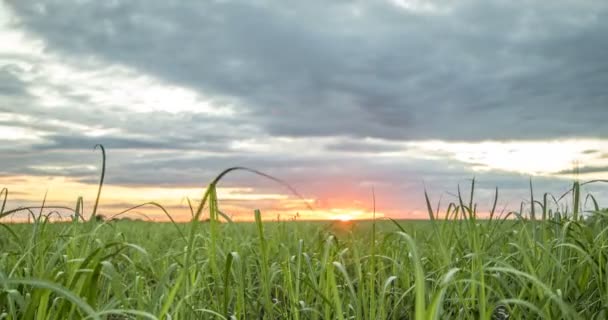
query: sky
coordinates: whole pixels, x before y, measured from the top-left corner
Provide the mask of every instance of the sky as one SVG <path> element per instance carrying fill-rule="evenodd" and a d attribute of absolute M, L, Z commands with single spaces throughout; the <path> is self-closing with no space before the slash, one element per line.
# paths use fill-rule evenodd
<path fill-rule="evenodd" d="M 480 214 L 491 208 L 495 188 L 499 187 L 499 209 L 516 210 L 530 195 L 530 178 L 538 198 L 546 191 L 560 196 L 575 180 L 608 179 L 608 1 L 395 0 L 349 1 L 174 1 L 0 0 L 0 186 L 9 189 L 8 206 L 41 205 L 46 193 L 46 205 L 74 205 L 81 195 L 88 213 L 94 201 L 101 168 L 101 155 L 95 144 L 103 144 L 107 152 L 107 169 L 99 211 L 109 217 L 135 205 L 153 200 L 165 206 L 176 220 L 189 220 L 188 199 L 197 202 L 210 181 L 226 167 L 245 166 L 267 173 L 292 185 L 301 197 L 275 182 L 247 172 L 233 172 L 218 184 L 221 209 L 237 220 L 252 220 L 254 209 L 261 209 L 266 219 L 361 219 L 373 216 L 418 219 L 427 217 L 423 191 L 427 190 L 433 204 L 455 202 L 458 186 L 467 191 L 474 177 Z M 162 212 L 153 208 L 143 208 L 130 213 L 155 220 L 167 219 Z M 584 189 L 608 203 L 608 187 L 600 183 Z"/>

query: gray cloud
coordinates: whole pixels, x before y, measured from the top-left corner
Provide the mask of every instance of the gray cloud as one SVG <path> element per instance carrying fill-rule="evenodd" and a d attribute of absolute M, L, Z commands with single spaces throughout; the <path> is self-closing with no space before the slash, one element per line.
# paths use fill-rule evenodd
<path fill-rule="evenodd" d="M 14 68 L 16 67 L 9 65 L 0 66 L 0 96 L 15 96 L 26 95 L 25 84 L 15 73 Z"/>
<path fill-rule="evenodd" d="M 600 150 L 594 149 L 591 149 L 583 151 L 583 154 L 595 154 L 600 153 Z"/>
<path fill-rule="evenodd" d="M 585 166 L 575 169 L 563 170 L 556 173 L 556 174 L 561 175 L 572 174 L 581 173 L 579 174 L 594 173 L 607 173 L 608 171 L 608 166 Z"/>
<path fill-rule="evenodd" d="M 446 140 L 519 139 L 606 135 L 606 128 L 600 125 L 608 118 L 608 93 L 603 89 L 608 81 L 608 62 L 603 58 L 608 52 L 608 43 L 603 36 L 608 30 L 608 5 L 598 2 L 583 4 L 567 2 L 536 3 L 467 1 L 455 5 L 446 13 L 418 15 L 381 1 L 370 3 L 322 3 L 313 1 L 290 8 L 277 3 L 214 2 L 179 4 L 160 1 L 146 2 L 85 3 L 72 1 L 57 1 L 41 4 L 35 1 L 21 1 L 10 3 L 26 28 L 43 37 L 49 49 L 63 54 L 93 56 L 126 65 L 214 96 L 236 98 L 243 113 L 271 134 L 298 136 L 350 135 L 400 139 L 440 138 Z M 356 9 L 362 13 L 358 16 L 352 12 Z"/>
<path fill-rule="evenodd" d="M 133 138 L 108 135 L 101 137 L 74 135 L 53 134 L 45 136 L 45 141 L 32 146 L 33 150 L 47 150 L 84 149 L 90 149 L 101 142 L 107 149 L 168 150 L 172 150 L 176 151 L 188 149 L 227 152 L 229 151 L 225 137 L 208 136 L 206 141 L 196 141 L 195 139 L 179 138 L 161 138 L 157 137 L 141 138 Z"/>
<path fill-rule="evenodd" d="M 41 136 L 38 140 L 10 144 L 11 153 L 2 153 L 0 175 L 62 175 L 97 184 L 100 155 L 91 148 L 99 142 L 108 147 L 107 183 L 123 185 L 202 186 L 226 167 L 242 165 L 258 169 L 288 181 L 306 195 L 368 199 L 372 185 L 378 193 L 379 206 L 403 207 L 420 204 L 425 186 L 436 198 L 449 195 L 460 184 L 465 189 L 471 177 L 477 177 L 480 199 L 489 200 L 496 185 L 509 203 L 529 198 L 528 176 L 510 172 L 476 172 L 468 165 L 438 153 L 433 160 L 411 157 L 387 157 L 383 153 L 410 151 L 403 147 L 407 141 L 436 139 L 456 141 L 551 139 L 577 137 L 607 137 L 608 65 L 608 3 L 461 1 L 448 5 L 437 2 L 438 12 L 415 12 L 396 7 L 388 1 L 344 2 L 309 1 L 286 6 L 278 2 L 71 1 L 21 1 L 6 2 L 17 18 L 11 28 L 27 31 L 29 36 L 44 40 L 44 51 L 84 70 L 118 64 L 172 85 L 189 88 L 216 103 L 234 106 L 235 114 L 212 117 L 204 113 L 134 112 L 121 105 L 99 105 L 94 98 L 75 89 L 84 84 L 73 82 L 56 83 L 44 77 L 34 57 L 0 55 L 0 59 L 22 60 L 35 65 L 30 71 L 13 64 L 0 65 L 0 112 L 11 116 L 0 125 L 31 129 Z M 322 144 L 321 153 L 309 154 L 295 143 L 290 151 L 236 149 L 240 142 L 257 142 L 278 137 L 292 137 Z M 226 186 L 251 186 L 261 191 L 276 192 L 275 183 L 237 172 L 221 183 Z M 558 192 L 567 189 L 569 182 L 551 177 L 534 177 L 535 190 Z M 59 104 L 49 108 L 40 104 L 46 93 L 63 97 Z M 46 88 L 41 97 L 31 93 L 38 87 Z M 89 163 L 98 171 L 82 168 Z M 599 150 L 587 150 L 606 158 Z M 584 166 L 583 170 L 607 169 Z"/>
<path fill-rule="evenodd" d="M 351 141 L 344 141 L 331 144 L 327 146 L 327 150 L 332 151 L 354 152 L 357 153 L 371 153 L 388 152 L 392 152 L 403 151 L 405 148 L 402 146 L 398 146 L 377 141 Z"/>
<path fill-rule="evenodd" d="M 90 149 L 94 146 L 101 140 L 106 148 L 115 149 L 123 149 L 127 148 L 132 149 L 173 149 L 174 145 L 157 141 L 147 141 L 139 139 L 135 139 L 116 137 L 108 137 L 106 136 L 101 139 L 93 137 L 73 136 L 69 136 L 57 134 L 54 134 L 46 137 L 46 141 L 40 144 L 36 144 L 33 146 L 34 150 L 57 149 Z"/>

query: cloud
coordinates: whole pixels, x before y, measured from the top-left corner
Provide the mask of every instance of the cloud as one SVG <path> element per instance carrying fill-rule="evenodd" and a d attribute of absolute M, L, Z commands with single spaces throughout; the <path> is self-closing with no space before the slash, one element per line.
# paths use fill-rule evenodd
<path fill-rule="evenodd" d="M 25 86 L 22 80 L 17 76 L 13 73 L 11 65 L 0 67 L 0 95 L 5 96 L 15 96 L 24 95 L 27 93 L 24 89 Z"/>
<path fill-rule="evenodd" d="M 572 2 L 523 4 L 500 2 L 470 1 L 454 4 L 437 14 L 419 14 L 380 0 L 372 4 L 336 2 L 319 11 L 321 4 L 315 0 L 289 8 L 278 3 L 222 2 L 180 4 L 155 1 L 144 4 L 121 2 L 105 3 L 19 1 L 10 3 L 20 21 L 19 25 L 45 39 L 48 50 L 65 55 L 93 57 L 120 64 L 217 98 L 233 101 L 242 115 L 274 135 L 301 136 L 330 136 L 341 135 L 398 139 L 436 138 L 445 140 L 514 139 L 535 139 L 579 136 L 596 137 L 607 133 L 600 124 L 608 115 L 608 95 L 603 88 L 608 81 L 608 62 L 602 58 L 608 47 L 602 35 L 608 31 L 606 20 L 608 4 L 577 4 Z"/>
<path fill-rule="evenodd" d="M 330 151 L 352 152 L 357 153 L 367 153 L 396 152 L 402 151 L 407 148 L 404 144 L 392 143 L 386 141 L 378 140 L 346 140 L 330 144 L 326 148 Z"/>
<path fill-rule="evenodd" d="M 562 170 L 556 173 L 556 174 L 561 175 L 570 175 L 575 174 L 602 173 L 608 173 L 608 166 L 583 166 L 583 167 L 567 170 Z"/>
<path fill-rule="evenodd" d="M 208 142 L 176 137 L 161 138 L 157 137 L 144 138 L 130 137 L 122 137 L 117 135 L 87 136 L 77 136 L 57 134 L 50 134 L 45 136 L 45 141 L 32 146 L 33 150 L 57 150 L 76 149 L 78 150 L 91 149 L 102 140 L 104 146 L 109 149 L 165 150 L 172 150 L 199 149 L 209 151 L 220 151 L 224 152 L 229 151 L 229 147 L 224 143 L 227 141 L 222 141 L 221 137 L 212 137 Z"/>
<path fill-rule="evenodd" d="M 584 149 L 583 154 L 595 154 L 600 153 L 600 150 L 594 149 L 587 149 L 589 150 L 585 150 Z"/>
<path fill-rule="evenodd" d="M 528 178 L 532 173 L 539 190 L 562 190 L 568 187 L 567 175 L 554 174 L 578 159 L 585 168 L 604 168 L 608 94 L 604 88 L 608 80 L 608 40 L 608 5 L 600 2 L 493 2 L 468 0 L 455 2 L 413 1 L 336 2 L 310 1 L 287 6 L 279 2 L 219 1 L 200 2 L 46 1 L 23 0 L 2 3 L 0 34 L 10 45 L 0 48 L 0 129 L 1 134 L 2 176 L 64 176 L 85 183 L 98 183 L 100 155 L 91 148 L 99 142 L 108 148 L 107 183 L 127 187 L 161 186 L 166 188 L 202 186 L 224 168 L 242 164 L 283 178 L 321 203 L 349 206 L 354 199 L 368 199 L 372 185 L 378 192 L 379 205 L 395 212 L 424 208 L 422 192 L 426 186 L 434 195 L 447 193 L 477 177 L 480 197 L 489 200 L 496 185 L 511 199 L 527 198 Z M 261 191 L 277 192 L 277 184 L 238 172 L 221 183 L 229 187 L 251 186 Z"/>

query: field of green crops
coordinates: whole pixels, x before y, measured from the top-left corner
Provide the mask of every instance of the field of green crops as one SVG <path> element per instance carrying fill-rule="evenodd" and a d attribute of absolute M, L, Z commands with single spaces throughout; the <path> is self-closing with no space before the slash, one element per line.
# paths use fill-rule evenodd
<path fill-rule="evenodd" d="M 502 215 L 496 213 L 483 220 L 476 218 L 473 188 L 455 202 L 437 212 L 427 197 L 430 219 L 425 221 L 309 222 L 262 222 L 258 211 L 254 223 L 228 223 L 223 221 L 214 188 L 223 174 L 210 184 L 203 199 L 193 210 L 194 222 L 182 224 L 135 221 L 83 221 L 82 206 L 77 205 L 72 222 L 48 223 L 45 217 L 37 217 L 33 224 L 0 224 L 0 319 L 375 319 L 608 319 L 608 214 L 589 196 L 590 209 L 584 211 L 579 183 L 562 199 L 571 204 L 569 209 L 550 196 L 526 200 L 535 206 L 522 206 L 520 211 Z M 0 217 L 15 213 L 2 205 Z M 0 195 L 7 199 L 6 189 Z M 209 222 L 198 222 L 208 216 Z"/>

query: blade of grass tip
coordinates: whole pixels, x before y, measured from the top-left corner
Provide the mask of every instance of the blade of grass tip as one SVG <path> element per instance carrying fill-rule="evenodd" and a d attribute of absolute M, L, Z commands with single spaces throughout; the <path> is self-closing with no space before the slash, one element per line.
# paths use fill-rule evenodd
<path fill-rule="evenodd" d="M 559 208 L 559 201 L 553 194 L 549 193 L 549 197 L 550 196 L 552 201 L 556 208 Z"/>
<path fill-rule="evenodd" d="M 530 200 L 531 210 L 530 212 L 532 221 L 535 221 L 535 203 L 533 189 L 532 179 L 531 176 L 529 180 L 530 192 Z"/>
<path fill-rule="evenodd" d="M 435 220 L 435 215 L 432 208 L 428 194 L 426 189 L 425 188 L 424 193 L 427 209 L 427 211 L 432 222 L 433 221 Z"/>
<path fill-rule="evenodd" d="M 440 207 L 441 209 L 442 196 L 440 195 L 435 212 L 436 216 L 435 218 L 438 219 L 439 217 Z"/>
<path fill-rule="evenodd" d="M 233 223 L 233 220 L 225 213 L 220 210 L 217 210 L 217 214 L 223 218 L 229 223 Z"/>
<path fill-rule="evenodd" d="M 2 204 L 2 205 L 0 208 L 0 216 L 1 218 L 4 211 L 6 204 L 8 196 L 8 190 L 7 188 L 3 188 L 0 192 L 0 197 L 3 197 Z"/>
<path fill-rule="evenodd" d="M 316 294 L 316 296 L 320 298 L 325 305 L 326 306 L 330 308 L 330 312 L 334 310 L 334 306 L 331 302 L 329 298 L 318 288 L 316 284 L 314 284 L 308 277 L 304 277 L 302 278 L 301 279 L 302 283 L 304 284 Z"/>
<path fill-rule="evenodd" d="M 412 237 L 408 234 L 404 232 L 397 232 L 396 234 L 401 237 L 405 240 L 410 250 L 412 263 L 415 271 L 415 320 L 426 320 L 426 305 L 425 296 L 426 292 L 425 281 L 425 275 L 423 270 L 422 265 L 418 252 L 416 244 Z"/>
<path fill-rule="evenodd" d="M 212 188 L 213 190 L 216 184 L 227 174 L 233 171 L 243 169 L 240 167 L 232 167 L 222 171 L 209 185 L 206 189 L 195 213 L 191 221 L 190 231 L 187 238 L 188 243 L 185 255 L 186 255 L 183 265 L 185 265 L 179 275 L 164 301 L 158 315 L 159 319 L 165 319 L 172 304 L 185 278 L 190 266 L 190 262 L 194 253 L 193 246 L 199 219 L 210 196 Z"/>
<path fill-rule="evenodd" d="M 193 216 L 192 222 L 198 221 L 210 196 L 211 189 L 214 189 L 221 179 L 229 173 L 233 171 L 244 170 L 248 171 L 253 170 L 245 167 L 231 167 L 224 170 L 217 175 L 207 187 L 200 202 L 198 207 Z"/>
<path fill-rule="evenodd" d="M 320 265 L 318 276 L 319 274 L 319 287 L 328 298 L 333 298 L 333 303 L 331 303 L 332 309 L 328 308 L 323 308 L 323 319 L 332 319 L 336 317 L 335 315 L 332 315 L 332 311 L 339 312 L 336 308 L 338 304 L 334 302 L 336 301 L 334 291 L 331 289 L 335 281 L 333 281 L 330 275 L 334 272 L 330 267 L 330 259 L 333 255 L 334 250 L 334 246 L 336 243 L 334 235 L 330 234 L 326 238 L 322 249 L 321 249 L 323 253 L 319 252 L 320 256 L 319 267 Z"/>
<path fill-rule="evenodd" d="M 245 315 L 247 307 L 246 306 L 246 291 L 247 285 L 245 278 L 246 274 L 244 265 L 241 261 L 241 257 L 237 251 L 232 252 L 233 258 L 232 269 L 235 270 L 234 273 L 235 282 L 239 281 L 236 290 L 238 291 L 236 295 L 235 300 L 236 300 L 234 309 L 233 314 L 241 314 Z"/>
<path fill-rule="evenodd" d="M 522 271 L 513 268 L 507 267 L 490 267 L 486 269 L 489 272 L 494 272 L 506 274 L 509 274 L 517 278 L 524 278 L 528 280 L 538 287 L 548 298 L 557 304 L 561 311 L 563 315 L 567 315 L 575 319 L 579 319 L 578 315 L 571 305 L 567 303 L 557 294 L 549 287 L 539 279 L 532 275 Z"/>
<path fill-rule="evenodd" d="M 187 268 L 182 268 L 182 272 L 180 272 L 173 286 L 169 292 L 159 312 L 158 319 L 172 319 L 168 312 L 185 278 L 187 270 Z"/>
<path fill-rule="evenodd" d="M 106 164 L 106 154 L 105 149 L 102 144 L 99 144 L 95 145 L 94 149 L 95 151 L 98 147 L 101 151 L 102 155 L 102 167 L 100 179 L 98 187 L 98 190 L 93 208 L 92 214 L 90 220 L 96 221 L 95 220 L 96 216 L 102 189 L 104 181 L 105 176 Z"/>
<path fill-rule="evenodd" d="M 498 193 L 499 195 L 498 187 L 495 187 L 495 194 L 494 196 L 492 208 L 490 212 L 490 219 L 488 220 L 492 221 L 494 217 L 496 210 L 498 199 Z"/>
<path fill-rule="evenodd" d="M 389 319 L 386 314 L 386 309 L 387 309 L 385 301 L 386 297 L 390 295 L 389 290 L 392 285 L 394 285 L 394 282 L 398 279 L 397 276 L 389 276 L 382 287 L 382 290 L 380 295 L 380 299 L 378 304 L 380 305 L 380 315 L 379 319 Z"/>
<path fill-rule="evenodd" d="M 586 203 L 590 198 L 592 202 L 593 203 L 594 209 L 595 212 L 600 211 L 600 208 L 596 199 L 592 194 L 587 194 L 585 201 L 585 205 L 586 207 Z"/>
<path fill-rule="evenodd" d="M 286 188 L 294 195 L 304 202 L 304 203 L 309 210 L 314 211 L 314 210 L 307 200 L 293 187 L 288 183 L 271 175 L 265 173 L 251 168 L 239 166 L 235 166 L 224 170 L 212 181 L 210 185 L 216 185 L 224 176 L 233 171 L 244 171 L 249 172 L 262 177 L 266 178 L 279 184 Z M 196 218 L 200 217 L 200 212 L 201 214 L 203 210 L 204 202 L 202 200 L 196 212 L 195 217 Z"/>
<path fill-rule="evenodd" d="M 543 213 L 542 217 L 543 221 L 545 221 L 547 220 L 548 206 L 548 198 L 549 194 L 547 193 L 546 192 L 543 196 L 543 206 L 542 204 L 543 209 Z"/>
<path fill-rule="evenodd" d="M 269 272 L 268 268 L 269 264 L 268 259 L 268 253 L 267 244 L 264 235 L 264 229 L 260 210 L 256 209 L 254 212 L 255 220 L 259 236 L 260 243 L 261 259 L 262 261 L 260 262 L 262 275 L 262 290 L 264 307 L 266 310 L 267 314 L 271 314 L 272 310 L 272 303 L 270 297 L 270 293 Z"/>
<path fill-rule="evenodd" d="M 443 300 L 448 286 L 452 281 L 456 273 L 461 270 L 457 268 L 451 268 L 442 278 L 440 284 L 440 290 L 435 294 L 431 303 L 429 309 L 428 319 L 439 320 L 442 312 Z"/>
<path fill-rule="evenodd" d="M 194 209 L 191 201 L 190 198 L 186 197 L 187 201 L 190 211 L 191 215 L 191 219 L 195 218 L 194 217 Z"/>
<path fill-rule="evenodd" d="M 473 177 L 471 185 L 470 198 L 469 203 L 469 207 L 472 211 L 471 214 L 473 219 L 475 218 L 473 210 L 474 206 L 474 199 L 475 181 L 475 177 Z"/>
<path fill-rule="evenodd" d="M 335 261 L 333 262 L 332 262 L 335 268 L 339 270 L 343 277 L 348 289 L 352 299 L 354 306 L 355 310 L 359 309 L 357 305 L 357 297 L 356 292 L 354 288 L 353 283 L 345 267 L 342 263 Z"/>
<path fill-rule="evenodd" d="M 36 222 L 37 218 L 36 220 L 36 214 L 32 211 L 34 210 L 28 210 L 28 224 L 32 222 Z"/>
<path fill-rule="evenodd" d="M 469 220 L 469 218 L 471 217 L 467 216 L 467 212 L 466 207 L 463 200 L 461 191 L 460 186 L 459 184 L 457 187 L 457 193 L 460 206 L 461 211 L 462 209 L 462 214 L 465 219 L 465 220 Z"/>
<path fill-rule="evenodd" d="M 45 194 L 42 203 L 40 207 L 38 218 L 41 218 L 43 216 L 43 212 L 45 208 L 47 198 L 48 194 L 48 188 L 45 192 Z"/>
<path fill-rule="evenodd" d="M 457 208 L 456 204 L 452 203 L 449 203 L 447 208 L 446 209 L 446 214 L 444 218 L 444 222 L 445 222 L 449 221 L 452 217 L 455 219 L 457 219 Z"/>
<path fill-rule="evenodd" d="M 183 239 L 187 239 L 185 235 L 179 227 L 177 223 L 163 206 L 156 202 L 145 202 L 147 203 L 140 204 L 124 210 L 118 213 L 111 216 L 110 220 L 124 214 L 145 206 L 153 206 L 161 210 L 168 218 L 179 234 Z"/>
<path fill-rule="evenodd" d="M 573 191 L 573 218 L 575 221 L 578 220 L 579 213 L 580 199 L 580 183 L 577 181 L 574 182 Z"/>
<path fill-rule="evenodd" d="M 296 306 L 299 305 L 300 297 L 300 286 L 302 274 L 301 273 L 302 260 L 303 250 L 303 239 L 298 240 L 298 248 L 296 261 L 295 284 L 295 289 L 293 297 L 292 305 L 294 309 L 294 320 L 300 320 L 300 315 L 299 311 Z"/>
<path fill-rule="evenodd" d="M 77 222 L 80 220 L 85 220 L 82 214 L 84 210 L 83 197 L 81 196 L 80 195 L 77 199 L 77 200 L 74 212 L 74 221 Z"/>
<path fill-rule="evenodd" d="M 342 308 L 342 301 L 340 296 L 339 287 L 335 279 L 335 273 L 334 269 L 335 267 L 335 263 L 328 265 L 326 277 L 327 281 L 327 286 L 329 287 L 331 294 L 333 298 L 335 312 L 332 318 L 339 320 L 344 320 L 344 316 Z"/>
<path fill-rule="evenodd" d="M 159 313 L 159 318 L 164 318 L 170 308 L 172 303 L 176 296 L 178 291 L 181 286 L 193 255 L 194 254 L 193 245 L 198 224 L 198 221 L 209 198 L 211 192 L 222 178 L 231 172 L 239 170 L 246 171 L 262 176 L 279 183 L 286 187 L 302 200 L 305 199 L 292 187 L 281 180 L 256 170 L 245 167 L 231 167 L 221 171 L 209 185 L 204 193 L 199 205 L 192 218 L 190 232 L 188 236 L 188 243 L 183 271 L 181 272 L 166 298 Z M 308 208 L 312 211 L 312 207 L 306 202 L 305 202 Z"/>
<path fill-rule="evenodd" d="M 543 215 L 542 217 L 542 212 L 544 209 L 545 208 L 544 203 L 538 200 L 534 200 L 534 204 L 539 207 L 540 207 L 541 211 L 541 214 L 540 219 L 542 219 Z"/>
<path fill-rule="evenodd" d="M 479 240 L 479 230 L 477 227 L 476 218 L 476 206 L 474 203 L 475 179 L 474 176 L 471 182 L 471 188 L 469 202 L 469 215 L 471 223 L 469 226 L 473 229 L 469 231 L 471 244 L 473 249 L 476 253 L 473 259 L 474 270 L 482 270 L 482 262 L 479 253 L 482 253 Z M 473 300 L 477 299 L 475 295 L 479 294 L 478 305 L 480 312 L 484 313 L 486 309 L 486 301 L 485 292 L 484 277 L 483 272 L 480 275 L 480 285 L 472 283 L 471 287 Z"/>
<path fill-rule="evenodd" d="M 281 185 L 287 189 L 295 196 L 305 204 L 308 210 L 313 211 L 314 211 L 314 209 L 304 197 L 291 185 L 285 181 L 283 180 L 257 170 L 245 167 L 241 167 L 241 170 L 247 171 L 253 173 L 271 180 Z"/>
<path fill-rule="evenodd" d="M 5 211 L 1 216 L 0 214 L 0 218 L 16 213 L 22 211 L 28 211 L 30 216 L 35 219 L 36 215 L 32 210 L 37 209 L 41 209 L 41 207 L 39 206 L 29 206 L 27 207 L 21 207 Z M 74 212 L 74 208 L 72 208 L 65 206 L 46 206 L 43 208 L 50 209 L 59 209 Z"/>
<path fill-rule="evenodd" d="M 433 214 L 433 211 L 427 191 L 425 188 L 424 195 L 428 213 L 431 220 L 431 223 L 434 231 L 437 236 L 440 236 L 440 232 L 439 228 L 436 223 L 436 217 L 438 216 L 439 212 L 439 207 L 437 208 L 437 212 Z M 446 249 L 443 241 L 440 241 L 440 247 L 442 254 L 442 258 L 447 258 L 447 249 Z M 400 229 L 404 232 L 405 232 L 402 228 Z M 446 263 L 449 261 L 445 261 Z"/>
<path fill-rule="evenodd" d="M 373 209 L 372 222 L 372 236 L 370 252 L 370 271 L 369 284 L 369 288 L 375 288 L 376 266 L 375 248 L 376 246 L 376 206 L 375 191 L 372 185 L 372 205 Z M 375 294 L 370 294 L 370 312 L 369 319 L 373 319 L 377 317 L 376 312 L 376 307 Z"/>
<path fill-rule="evenodd" d="M 220 279 L 220 272 L 217 263 L 217 242 L 219 237 L 218 230 L 218 222 L 219 224 L 218 215 L 219 210 L 218 207 L 217 190 L 216 185 L 210 186 L 209 205 L 209 231 L 210 233 L 209 238 L 210 242 L 208 256 L 208 263 L 211 269 L 213 275 L 215 279 Z"/>
<path fill-rule="evenodd" d="M 234 258 L 234 252 L 229 252 L 226 258 L 224 272 L 224 301 L 223 312 L 226 317 L 229 317 L 228 311 L 230 299 L 230 288 L 229 284 L 230 280 L 230 272 Z"/>
<path fill-rule="evenodd" d="M 0 208 L 0 217 L 1 219 L 4 215 L 3 214 L 7 200 L 8 196 L 8 190 L 7 188 L 3 188 L 0 192 L 0 197 L 3 196 L 3 202 L 1 207 Z M 0 222 L 0 226 L 6 229 L 9 233 L 16 241 L 17 245 L 21 243 L 18 236 L 17 235 L 11 228 L 6 225 Z"/>
<path fill-rule="evenodd" d="M 604 183 L 608 183 L 608 180 L 604 179 L 593 179 L 595 180 L 590 180 L 583 183 L 580 183 L 580 186 L 584 186 L 589 184 Z M 558 198 L 557 202 L 561 201 L 562 199 L 570 193 L 573 192 L 574 188 L 570 188 Z"/>
<path fill-rule="evenodd" d="M 39 288 L 46 289 L 50 290 L 63 297 L 67 300 L 71 302 L 82 310 L 87 316 L 86 318 L 91 318 L 97 320 L 101 320 L 101 319 L 94 309 L 82 299 L 73 293 L 69 290 L 52 282 L 46 280 L 36 279 L 5 279 L 5 284 L 12 285 L 27 285 Z"/>
<path fill-rule="evenodd" d="M 218 221 L 218 213 L 217 215 L 218 208 L 217 189 L 217 185 L 214 185 L 210 187 L 209 203 L 209 221 L 213 227 L 214 223 Z"/>
<path fill-rule="evenodd" d="M 395 220 L 392 218 L 388 217 L 388 219 L 392 222 L 393 222 L 400 231 L 405 233 L 406 232 L 404 228 Z"/>

